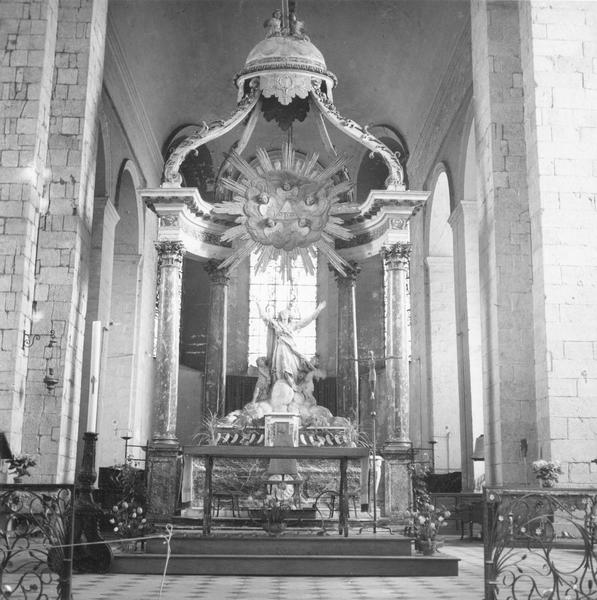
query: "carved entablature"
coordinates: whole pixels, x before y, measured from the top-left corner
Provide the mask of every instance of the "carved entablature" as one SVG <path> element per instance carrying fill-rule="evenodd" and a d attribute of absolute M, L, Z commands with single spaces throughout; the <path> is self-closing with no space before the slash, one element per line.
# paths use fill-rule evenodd
<path fill-rule="evenodd" d="M 378 190 L 372 190 L 367 199 L 361 206 L 361 215 L 356 217 L 351 214 L 345 215 L 345 223 L 348 219 L 350 224 L 347 228 L 354 235 L 348 240 L 336 240 L 336 249 L 346 260 L 360 260 L 365 257 L 377 255 L 381 253 L 383 247 L 392 245 L 398 242 L 406 242 L 410 241 L 409 221 L 420 209 L 428 197 L 429 192 Z"/>
<path fill-rule="evenodd" d="M 386 269 L 391 270 L 397 269 L 408 270 L 412 247 L 410 243 L 400 243 L 400 242 L 388 247 L 383 247 L 381 254 Z"/>
<path fill-rule="evenodd" d="M 230 225 L 230 221 L 212 213 L 212 206 L 203 201 L 197 189 L 193 188 L 166 189 L 161 188 L 152 190 L 142 190 L 141 195 L 144 201 L 158 217 L 158 240 L 168 242 L 181 242 L 184 246 L 186 255 L 200 259 L 216 259 L 221 260 L 227 258 L 231 251 L 231 243 L 222 237 Z"/>

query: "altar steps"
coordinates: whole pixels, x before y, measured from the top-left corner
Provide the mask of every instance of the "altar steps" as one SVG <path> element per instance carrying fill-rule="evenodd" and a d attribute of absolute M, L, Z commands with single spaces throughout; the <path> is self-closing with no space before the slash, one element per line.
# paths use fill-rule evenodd
<path fill-rule="evenodd" d="M 426 557 L 414 554 L 411 540 L 398 536 L 353 535 L 347 539 L 338 535 L 320 536 L 293 536 L 286 534 L 279 537 L 250 536 L 210 537 L 199 536 L 194 532 L 188 534 L 181 532 L 175 534 L 171 541 L 171 554 L 167 572 L 171 575 L 220 575 L 273 576 L 283 574 L 289 576 L 425 576 L 458 576 L 458 560 L 443 554 Z M 160 540 L 149 540 L 145 553 L 117 554 L 111 571 L 115 573 L 160 574 L 164 571 L 166 547 Z"/>

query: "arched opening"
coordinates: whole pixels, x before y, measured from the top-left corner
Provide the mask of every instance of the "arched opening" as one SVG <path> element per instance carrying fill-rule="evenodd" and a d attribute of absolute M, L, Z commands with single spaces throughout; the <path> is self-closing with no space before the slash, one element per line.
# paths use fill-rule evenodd
<path fill-rule="evenodd" d="M 114 233 L 114 247 L 110 304 L 111 308 L 104 339 L 104 365 L 101 382 L 100 397 L 99 430 L 103 433 L 98 444 L 98 464 L 104 466 L 124 462 L 124 444 L 122 437 L 127 435 L 135 439 L 139 436 L 137 413 L 140 400 L 136 383 L 138 374 L 139 318 L 141 280 L 140 273 L 141 260 L 142 214 L 136 192 L 136 185 L 133 179 L 134 171 L 125 163 L 118 179 L 115 205 L 119 218 Z"/>
<path fill-rule="evenodd" d="M 454 267 L 452 231 L 449 222 L 451 203 L 450 183 L 445 168 L 440 165 L 435 172 L 433 190 L 430 200 L 427 225 L 427 255 L 425 260 L 427 296 L 427 378 L 427 388 L 431 438 L 435 443 L 435 467 L 438 472 L 460 471 L 461 462 L 460 421 L 458 406 L 458 377 L 457 370 Z"/>

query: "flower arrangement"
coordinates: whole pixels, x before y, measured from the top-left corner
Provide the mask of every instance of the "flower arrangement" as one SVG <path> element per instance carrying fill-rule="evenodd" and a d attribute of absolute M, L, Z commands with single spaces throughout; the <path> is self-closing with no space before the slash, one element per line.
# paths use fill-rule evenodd
<path fill-rule="evenodd" d="M 407 533 L 415 538 L 415 545 L 417 549 L 422 549 L 423 543 L 435 542 L 440 528 L 447 525 L 446 520 L 451 516 L 451 512 L 442 507 L 436 507 L 429 503 L 425 503 L 419 510 L 408 511 L 405 515 L 408 522 L 407 529 Z"/>
<path fill-rule="evenodd" d="M 132 538 L 143 537 L 148 531 L 149 525 L 144 513 L 143 507 L 134 502 L 121 501 L 112 507 L 112 515 L 109 521 L 113 526 L 113 530 L 119 537 L 126 538 Z"/>
<path fill-rule="evenodd" d="M 115 534 L 122 538 L 134 538 L 141 537 L 153 531 L 153 525 L 148 522 L 144 509 L 146 492 L 144 479 L 142 478 L 143 472 L 133 466 L 134 460 L 127 456 L 127 462 L 115 468 L 119 472 L 115 477 L 115 482 L 121 489 L 120 499 L 112 508 L 108 520 Z"/>
<path fill-rule="evenodd" d="M 541 482 L 544 487 L 551 487 L 559 481 L 559 476 L 562 472 L 560 461 L 549 461 L 541 459 L 533 462 L 532 467 L 534 473 L 537 479 Z"/>
<path fill-rule="evenodd" d="M 29 454 L 24 453 L 22 454 L 14 455 L 12 458 L 8 459 L 8 472 L 13 474 L 15 478 L 18 478 L 30 475 L 29 469 L 36 466 L 36 462 Z"/>

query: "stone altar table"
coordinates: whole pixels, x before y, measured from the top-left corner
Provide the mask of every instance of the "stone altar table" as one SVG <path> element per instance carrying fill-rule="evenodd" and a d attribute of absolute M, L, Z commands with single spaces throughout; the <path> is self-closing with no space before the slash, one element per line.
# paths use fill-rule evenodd
<path fill-rule="evenodd" d="M 367 468 L 369 452 L 368 448 L 308 447 L 258 447 L 242 446 L 184 446 L 184 456 L 191 456 L 204 457 L 205 463 L 205 489 L 203 513 L 203 534 L 208 536 L 211 532 L 211 519 L 213 494 L 212 487 L 212 472 L 215 458 L 253 458 L 286 459 L 321 459 L 338 460 L 340 472 L 339 507 L 339 533 L 348 538 L 348 509 L 347 466 L 348 460 L 360 460 Z"/>

